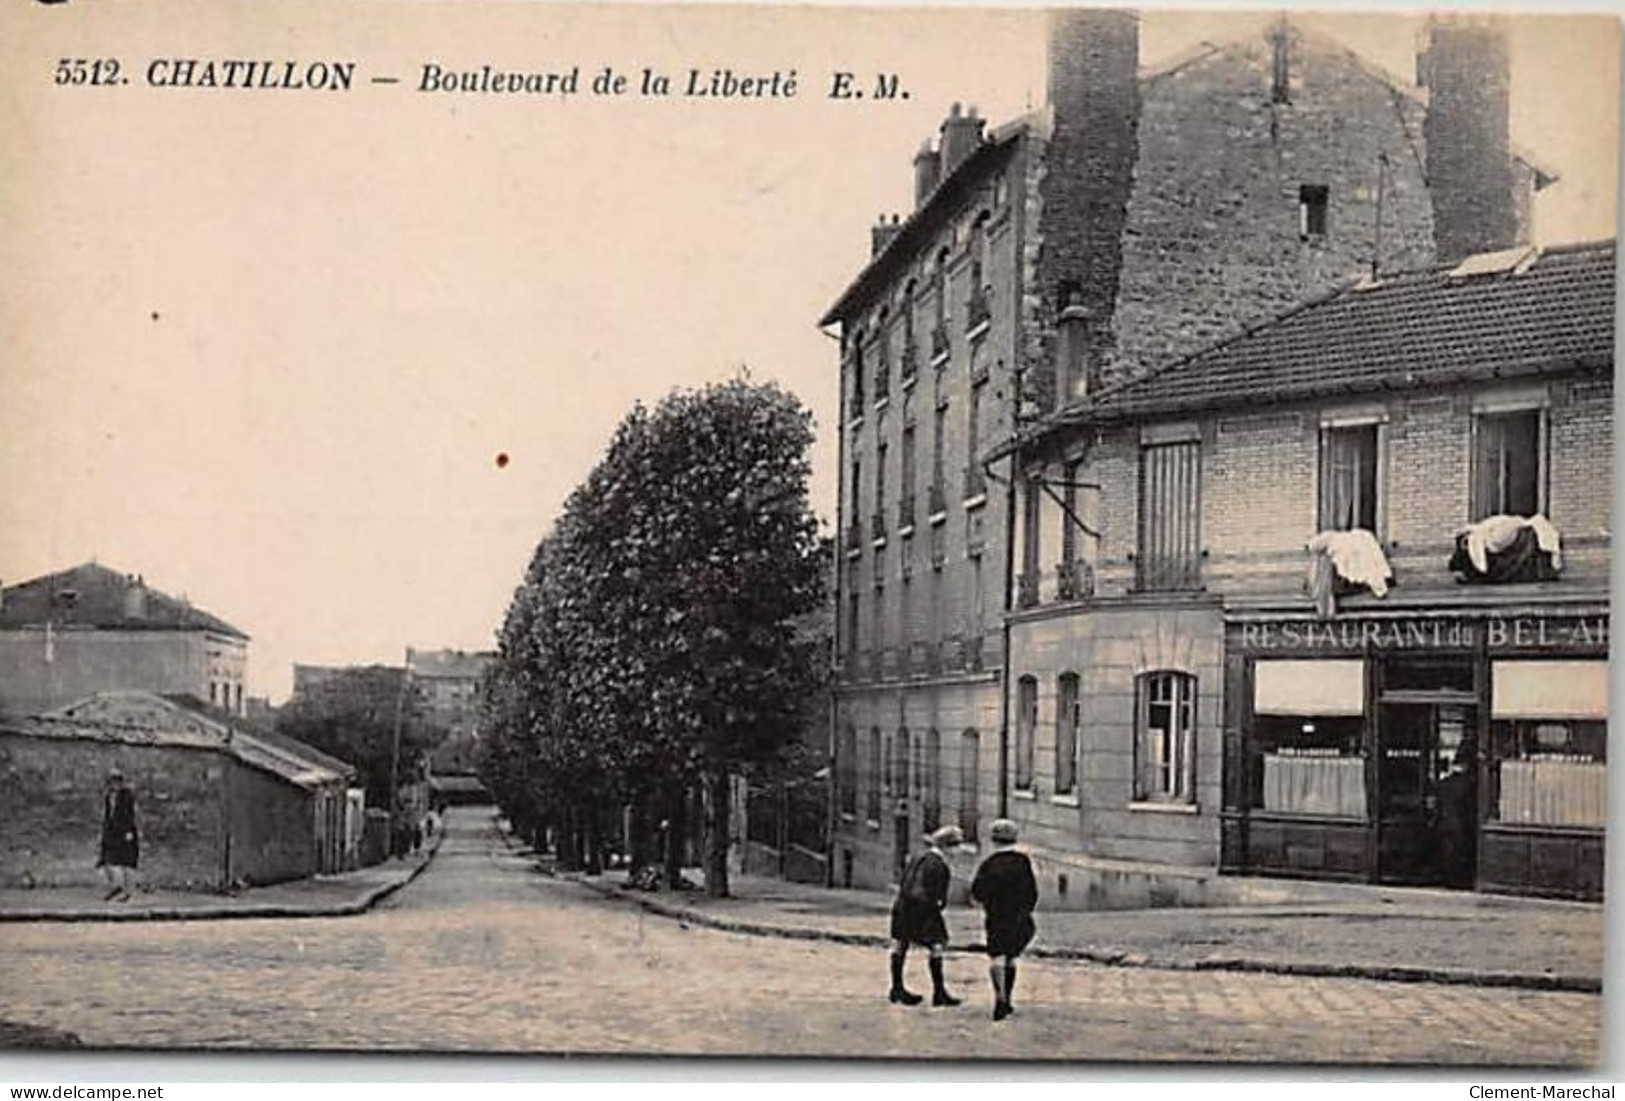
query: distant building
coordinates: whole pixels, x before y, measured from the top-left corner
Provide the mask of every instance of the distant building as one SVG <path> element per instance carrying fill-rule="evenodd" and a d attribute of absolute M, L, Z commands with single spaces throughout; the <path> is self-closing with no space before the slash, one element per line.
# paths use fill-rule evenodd
<path fill-rule="evenodd" d="M 149 587 L 141 576 L 120 572 L 93 562 L 0 589 L 0 713 L 37 714 L 102 691 L 138 690 L 189 694 L 237 715 L 244 714 L 244 685 L 249 636 L 232 625 L 184 600 Z"/>
<path fill-rule="evenodd" d="M 476 772 L 480 735 L 480 685 L 486 671 L 496 656 L 489 652 L 466 652 L 452 649 L 420 650 L 408 647 L 406 651 L 406 665 L 417 693 L 421 712 L 430 723 L 448 731 L 445 739 L 430 757 L 431 773 L 438 776 L 471 776 Z"/>
<path fill-rule="evenodd" d="M 122 771 L 136 795 L 141 851 L 139 882 L 158 887 L 214 890 L 299 878 L 354 865 L 355 851 L 346 834 L 360 832 L 349 787 L 355 776 L 353 768 L 293 739 L 250 729 L 236 718 L 189 697 L 166 698 L 149 692 L 102 693 L 45 715 L 0 719 L 0 804 L 7 808 L 6 829 L 0 839 L 0 884 L 7 886 L 95 885 L 104 779 L 113 768 Z"/>

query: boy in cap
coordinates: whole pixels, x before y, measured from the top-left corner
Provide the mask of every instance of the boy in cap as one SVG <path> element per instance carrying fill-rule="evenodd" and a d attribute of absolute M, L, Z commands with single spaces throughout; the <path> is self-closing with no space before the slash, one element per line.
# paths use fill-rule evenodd
<path fill-rule="evenodd" d="M 971 886 L 971 897 L 983 907 L 985 914 L 986 950 L 990 960 L 989 972 L 994 992 L 993 1020 L 1002 1020 L 1013 1013 L 1012 997 L 1016 976 L 1016 960 L 1033 938 L 1035 931 L 1032 914 L 1038 899 L 1037 886 L 1029 858 L 1013 848 L 1017 838 L 1017 826 L 1009 819 L 997 819 L 990 825 L 990 836 L 996 850 L 978 868 Z"/>
<path fill-rule="evenodd" d="M 892 939 L 890 958 L 891 982 L 889 1002 L 914 1006 L 924 999 L 905 988 L 903 980 L 904 965 L 910 944 L 922 944 L 928 949 L 930 972 L 933 984 L 932 1006 L 961 1005 L 961 1000 L 949 994 L 945 986 L 943 970 L 943 954 L 948 936 L 942 912 L 946 905 L 951 874 L 944 852 L 963 843 L 963 834 L 957 826 L 947 825 L 926 836 L 927 848 L 909 862 L 905 869 L 891 913 L 890 935 Z"/>

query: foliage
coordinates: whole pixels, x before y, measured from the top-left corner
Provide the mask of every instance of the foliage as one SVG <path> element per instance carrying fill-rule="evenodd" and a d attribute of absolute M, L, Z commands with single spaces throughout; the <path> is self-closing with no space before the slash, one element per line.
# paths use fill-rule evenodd
<path fill-rule="evenodd" d="M 387 808 L 391 796 L 390 769 L 392 759 L 398 760 L 397 784 L 406 784 L 421 777 L 421 762 L 446 735 L 445 729 L 429 722 L 422 715 L 403 669 L 376 665 L 339 670 L 328 680 L 295 697 L 277 713 L 276 730 L 354 765 L 360 772 L 368 804 Z M 400 742 L 398 755 L 394 743 L 399 715 Z"/>
<path fill-rule="evenodd" d="M 827 639 L 805 621 L 823 602 L 827 562 L 807 499 L 811 418 L 797 400 L 779 387 L 740 380 L 668 396 L 652 410 L 636 406 L 620 424 L 603 458 L 568 500 L 553 534 L 538 547 L 502 627 L 498 658 L 484 697 L 488 734 L 482 774 L 514 820 L 573 815 L 590 833 L 605 806 L 662 807 L 699 781 L 706 786 L 711 853 L 725 843 L 727 775 L 777 760 L 817 709 Z M 726 890 L 725 866 L 708 858 L 708 889 Z"/>

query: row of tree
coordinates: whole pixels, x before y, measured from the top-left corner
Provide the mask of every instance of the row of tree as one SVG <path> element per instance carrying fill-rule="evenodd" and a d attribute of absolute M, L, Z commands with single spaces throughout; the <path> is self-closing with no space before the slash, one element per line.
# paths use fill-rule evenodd
<path fill-rule="evenodd" d="M 629 835 L 631 865 L 664 867 L 664 882 L 675 883 L 682 857 L 679 827 L 692 792 L 703 793 L 705 889 L 712 894 L 728 893 L 729 777 L 773 766 L 820 715 L 827 642 L 806 623 L 823 606 L 827 568 L 808 498 L 812 422 L 797 399 L 779 387 L 738 379 L 701 390 L 675 392 L 652 409 L 637 405 L 621 422 L 602 460 L 569 498 L 551 533 L 538 545 L 500 629 L 499 654 L 485 684 L 481 776 L 510 820 L 540 847 L 550 839 L 564 865 L 596 869 L 612 838 Z"/>

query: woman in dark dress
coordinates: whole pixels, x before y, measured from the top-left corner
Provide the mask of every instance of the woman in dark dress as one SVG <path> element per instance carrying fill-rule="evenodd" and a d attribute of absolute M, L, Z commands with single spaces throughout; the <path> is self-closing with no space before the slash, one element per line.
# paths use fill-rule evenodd
<path fill-rule="evenodd" d="M 1033 938 L 1035 931 L 1032 914 L 1038 899 L 1037 885 L 1028 856 L 1013 849 L 1017 836 L 1017 826 L 1006 818 L 991 823 L 990 836 L 997 850 L 978 867 L 971 888 L 971 897 L 983 907 L 985 914 L 986 951 L 990 959 L 989 973 L 994 993 L 993 1020 L 1002 1020 L 1013 1012 L 1012 999 L 1016 976 L 1016 960 Z"/>
<path fill-rule="evenodd" d="M 891 977 L 890 1002 L 914 1006 L 924 999 L 905 988 L 903 980 L 904 965 L 910 944 L 924 945 L 929 953 L 929 967 L 933 985 L 932 1005 L 953 1007 L 961 1002 L 946 990 L 943 971 L 943 954 L 948 938 L 942 912 L 946 905 L 951 873 L 943 851 L 963 844 L 963 835 L 957 826 L 944 826 L 926 837 L 928 848 L 910 861 L 905 869 L 891 913 L 890 934 L 892 940 L 890 957 Z"/>
<path fill-rule="evenodd" d="M 105 899 L 128 901 L 139 859 L 139 842 L 134 793 L 126 784 L 122 773 L 116 769 L 108 775 L 105 790 L 98 866 L 104 870 L 110 887 Z"/>

